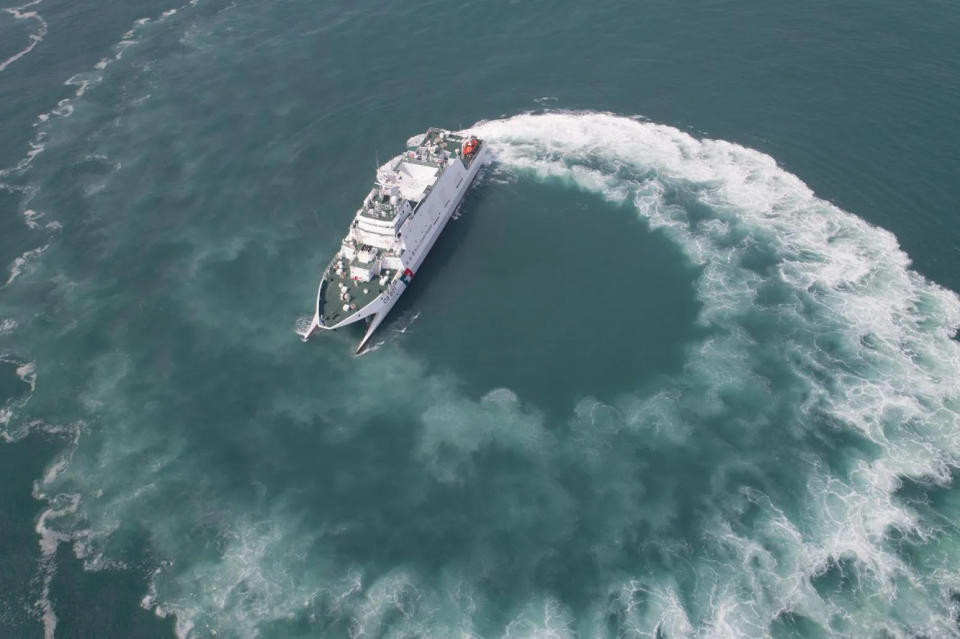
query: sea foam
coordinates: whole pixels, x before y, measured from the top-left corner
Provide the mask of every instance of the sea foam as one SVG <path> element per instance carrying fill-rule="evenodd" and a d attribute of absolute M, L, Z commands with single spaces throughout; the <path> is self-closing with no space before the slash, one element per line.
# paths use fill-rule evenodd
<path fill-rule="evenodd" d="M 35 31 L 29 35 L 27 45 L 22 49 L 0 62 L 0 72 L 2 72 L 15 62 L 28 54 L 41 42 L 42 42 L 48 31 L 48 25 L 42 16 L 36 10 L 28 11 L 29 8 L 34 7 L 42 2 L 42 0 L 31 0 L 31 1 L 16 7 L 8 7 L 1 10 L 11 15 L 15 20 L 32 20 L 36 23 L 37 27 Z"/>
<path fill-rule="evenodd" d="M 143 401 L 125 381 L 148 362 L 116 354 L 94 363 L 79 397 L 107 426 L 52 465 L 38 492 L 51 506 L 38 531 L 45 554 L 68 538 L 99 554 L 124 522 L 144 522 L 162 566 L 153 572 L 141 605 L 162 616 L 174 615 L 178 636 L 249 635 L 301 623 L 326 634 L 351 636 L 520 637 L 613 636 L 766 637 L 785 619 L 802 619 L 828 636 L 956 636 L 950 601 L 960 564 L 928 569 L 901 555 L 890 537 L 902 534 L 926 549 L 952 534 L 950 526 L 914 510 L 897 496 L 905 477 L 946 487 L 960 458 L 958 406 L 960 300 L 915 272 L 893 235 L 822 200 L 768 156 L 724 141 L 697 139 L 674 128 L 603 113 L 547 113 L 479 123 L 471 130 L 490 144 L 498 159 L 485 187 L 530 180 L 564 183 L 627 205 L 699 268 L 695 288 L 705 337 L 689 345 L 683 371 L 610 403 L 584 397 L 559 425 L 504 387 L 471 398 L 453 374 L 433 373 L 395 337 L 372 357 L 338 359 L 330 350 L 311 350 L 333 372 L 323 380 L 292 380 L 266 397 L 229 445 L 289 468 L 282 430 L 318 447 L 292 488 L 262 485 L 252 472 L 236 485 L 220 486 L 207 466 L 210 452 L 190 439 L 198 424 L 146 432 L 141 426 L 160 402 Z M 382 444 L 397 476 L 386 477 L 374 450 Z M 358 497 L 373 494 L 380 509 Z"/>
<path fill-rule="evenodd" d="M 698 321 L 722 332 L 701 346 L 685 377 L 702 388 L 693 413 L 701 418 L 724 411 L 724 396 L 752 389 L 774 400 L 766 380 L 754 373 L 758 356 L 785 358 L 787 372 L 807 384 L 794 428 L 826 419 L 857 432 L 880 447 L 882 455 L 857 462 L 841 476 L 816 461 L 807 486 L 807 511 L 802 533 L 769 499 L 753 491 L 750 498 L 769 514 L 768 536 L 782 550 L 773 554 L 760 542 L 717 524 L 718 541 L 745 556 L 739 580 L 714 579 L 714 590 L 700 615 L 707 635 L 761 635 L 779 611 L 805 609 L 827 628 L 842 609 L 816 597 L 808 582 L 840 557 L 854 557 L 880 594 L 895 598 L 904 578 L 914 580 L 909 568 L 884 542 L 891 528 L 926 535 L 923 525 L 894 498 L 901 476 L 924 477 L 944 483 L 960 458 L 957 411 L 958 345 L 953 339 L 960 321 L 958 297 L 909 270 L 909 261 L 892 235 L 817 198 L 797 177 L 785 172 L 768 156 L 727 142 L 695 139 L 675 129 L 601 113 L 550 113 L 482 123 L 472 131 L 494 144 L 500 164 L 545 179 L 563 179 L 618 202 L 631 193 L 639 213 L 655 228 L 663 229 L 703 271 L 696 288 L 704 307 Z M 926 608 L 919 629 L 936 634 L 955 632 L 945 605 L 950 590 L 945 582 Z M 789 332 L 775 337 L 774 353 L 761 353 L 750 331 L 758 316 Z M 903 631 L 878 613 L 850 624 L 853 632 Z M 776 258 L 765 271 L 757 272 L 745 264 L 753 247 L 759 245 Z M 694 222 L 688 218 L 683 202 L 692 199 L 709 207 L 716 217 Z M 765 287 L 788 290 L 787 301 L 772 309 L 760 303 Z M 648 402 L 635 401 L 628 421 L 649 422 Z M 793 568 L 783 571 L 783 551 L 791 554 Z M 677 413 L 666 418 L 677 424 L 686 421 Z M 899 616 L 895 606 L 884 614 Z M 746 609 L 744 596 L 755 599 Z"/>

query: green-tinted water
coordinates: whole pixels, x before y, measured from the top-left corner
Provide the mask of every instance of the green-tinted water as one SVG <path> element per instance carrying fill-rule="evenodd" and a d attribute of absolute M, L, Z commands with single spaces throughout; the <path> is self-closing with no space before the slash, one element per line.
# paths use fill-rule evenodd
<path fill-rule="evenodd" d="M 956 159 L 960 12 L 948 4 L 752 6 L 740 2 L 571 4 L 311 3 L 80 4 L 45 0 L 0 14 L 0 257 L 7 268 L 0 299 L 0 636 L 310 637 L 955 636 L 960 562 L 954 480 L 960 452 L 959 302 Z M 292 328 L 310 310 L 319 280 L 377 166 L 428 126 L 470 128 L 497 152 L 366 356 L 353 357 L 359 327 L 300 342 Z"/>

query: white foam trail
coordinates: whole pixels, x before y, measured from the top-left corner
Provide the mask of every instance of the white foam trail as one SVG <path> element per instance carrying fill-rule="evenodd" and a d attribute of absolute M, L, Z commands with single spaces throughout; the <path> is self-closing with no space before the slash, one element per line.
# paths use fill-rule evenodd
<path fill-rule="evenodd" d="M 0 363 L 14 366 L 16 376 L 30 388 L 25 394 L 18 394 L 8 399 L 0 408 L 0 439 L 8 443 L 20 440 L 33 430 L 42 430 L 42 423 L 34 421 L 26 423 L 14 422 L 14 418 L 18 415 L 31 399 L 36 388 L 37 375 L 35 362 L 25 362 L 15 357 L 0 353 Z M 4 320 L 0 325 L 0 335 L 10 332 L 16 328 L 17 323 L 13 320 Z"/>
<path fill-rule="evenodd" d="M 47 33 L 48 29 L 48 25 L 42 16 L 37 11 L 26 11 L 24 10 L 42 3 L 42 0 L 31 0 L 30 2 L 16 7 L 12 7 L 4 8 L 3 11 L 12 15 L 15 20 L 33 20 L 37 23 L 38 27 L 36 31 L 29 35 L 29 42 L 25 48 L 19 51 L 10 57 L 0 62 L 0 72 L 6 70 L 9 66 L 29 53 L 43 40 Z"/>
<path fill-rule="evenodd" d="M 19 277 L 30 261 L 42 255 L 50 245 L 46 244 L 40 247 L 26 251 L 16 258 L 10 265 L 8 278 L 3 287 L 9 286 L 17 277 Z"/>
<path fill-rule="evenodd" d="M 61 427 L 34 420 L 11 425 L 16 415 L 15 409 L 22 409 L 36 390 L 37 378 L 35 364 L 0 358 L 3 362 L 17 363 L 16 375 L 29 386 L 30 391 L 25 399 L 10 400 L 0 408 L 0 439 L 6 442 L 18 441 L 34 430 L 56 435 L 69 435 L 71 444 L 46 471 L 42 479 L 34 484 L 34 497 L 49 504 L 37 521 L 36 530 L 41 551 L 40 568 L 41 593 L 36 606 L 42 621 L 46 639 L 54 639 L 58 622 L 50 596 L 51 584 L 56 572 L 56 553 L 60 543 L 71 542 L 78 557 L 86 557 L 85 567 L 93 569 L 123 565 L 100 556 L 91 556 L 90 530 L 78 529 L 72 521 L 78 514 L 81 496 L 74 493 L 50 493 L 48 489 L 68 466 L 79 442 L 82 423 Z M 35 126 L 48 126 L 54 122 L 52 115 L 68 119 L 75 111 L 75 100 L 83 97 L 89 89 L 103 81 L 101 73 L 79 73 L 68 78 L 64 84 L 76 87 L 73 98 L 62 99 L 48 112 L 38 114 Z M 0 63 L 0 73 L 29 53 L 47 36 L 48 24 L 38 12 L 26 10 L 39 4 L 43 0 L 33 0 L 23 5 L 2 9 L 16 20 L 34 20 L 39 28 L 29 36 L 29 45 Z M 24 205 L 33 194 L 31 188 L 15 186 L 2 181 L 9 176 L 25 173 L 46 147 L 47 130 L 40 130 L 28 144 L 29 149 L 16 165 L 0 170 L 0 188 L 25 193 Z M 115 46 L 112 58 L 102 58 L 94 67 L 96 71 L 104 71 L 111 64 L 121 59 L 128 48 L 138 43 L 137 34 L 140 27 L 150 21 L 146 18 L 137 21 Z M 43 254 L 49 248 L 48 244 L 25 251 L 10 264 L 9 276 L 2 288 L 8 286 L 18 278 L 31 261 Z M 25 225 L 34 231 L 41 228 L 38 221 L 44 214 L 27 207 L 23 213 Z M 0 320 L 0 335 L 6 335 L 17 329 L 18 323 L 12 319 Z M 42 228 L 52 232 L 60 231 L 63 227 L 57 220 L 45 222 Z M 175 8 L 163 12 L 161 18 L 166 18 L 177 12 Z"/>
<path fill-rule="evenodd" d="M 804 335 L 789 346 L 791 369 L 809 383 L 808 420 L 823 414 L 870 439 L 884 451 L 875 461 L 861 461 L 847 476 L 837 476 L 822 466 L 813 473 L 807 491 L 815 522 L 801 542 L 773 505 L 764 506 L 777 523 L 778 543 L 801 546 L 804 552 L 789 575 L 765 585 L 783 594 L 768 608 L 740 606 L 730 586 L 718 582 L 707 604 L 713 615 L 704 627 L 708 636 L 762 635 L 771 611 L 792 610 L 818 597 L 805 583 L 839 557 L 854 556 L 886 596 L 894 597 L 899 578 L 914 579 L 909 568 L 885 547 L 884 536 L 892 528 L 927 535 L 915 517 L 893 498 L 901 476 L 924 477 L 945 484 L 960 460 L 960 418 L 957 413 L 960 350 L 952 338 L 960 324 L 958 297 L 909 271 L 909 262 L 892 235 L 817 198 L 797 177 L 782 171 L 771 157 L 724 141 L 698 140 L 676 129 L 600 113 L 547 113 L 482 123 L 471 130 L 492 144 L 502 165 L 545 179 L 562 179 L 614 201 L 633 200 L 640 215 L 674 239 L 703 273 L 696 288 L 704 306 L 698 321 L 727 332 L 704 343 L 699 358 L 689 363 L 686 376 L 704 380 L 706 392 L 698 400 L 707 413 L 724 410 L 720 390 L 764 386 L 750 369 L 751 339 L 739 325 L 738 317 L 763 311 L 756 302 L 764 284 L 783 282 L 797 299 L 797 307 L 784 306 L 781 313 L 796 313 L 800 303 L 813 305 L 816 322 L 799 313 L 795 318 Z M 772 275 L 762 274 L 740 265 L 752 241 L 771 248 L 777 258 Z M 669 198 L 672 192 L 686 192 L 717 214 L 712 220 L 690 221 L 685 208 Z M 729 530 L 724 539 L 762 564 L 767 551 Z M 949 619 L 931 607 L 923 631 L 953 634 Z M 819 346 L 818 330 L 829 349 L 831 333 L 840 336 L 850 351 L 834 353 Z M 650 422 L 645 400 L 633 410 L 639 423 Z M 667 423 L 684 422 L 668 404 Z M 911 432 L 892 430 L 892 424 L 912 423 Z M 863 371 L 854 375 L 837 374 L 853 365 Z M 867 634 L 878 631 L 876 626 L 860 629 Z M 814 348 L 805 348 L 808 335 Z"/>
<path fill-rule="evenodd" d="M 21 380 L 29 386 L 31 394 L 36 391 L 36 380 L 37 378 L 35 365 L 34 361 L 24 364 L 17 367 L 16 374 Z"/>
<path fill-rule="evenodd" d="M 572 639 L 579 636 L 574 627 L 574 620 L 568 611 L 557 601 L 550 599 L 540 604 L 532 604 L 525 610 L 508 623 L 504 633 L 501 639 Z"/>
<path fill-rule="evenodd" d="M 61 99 L 57 104 L 57 107 L 53 109 L 50 113 L 63 118 L 70 117 L 74 111 L 74 107 L 70 99 Z"/>
<path fill-rule="evenodd" d="M 39 228 L 40 224 L 36 221 L 44 215 L 31 209 L 30 209 L 24 211 L 23 216 L 26 224 L 28 228 L 35 229 Z"/>
<path fill-rule="evenodd" d="M 68 465 L 78 445 L 82 424 L 79 423 L 65 427 L 47 427 L 39 423 L 34 425 L 52 433 L 68 433 L 71 438 L 70 444 L 48 468 L 40 481 L 34 482 L 33 497 L 40 501 L 45 501 L 48 505 L 38 519 L 35 529 L 38 535 L 41 554 L 40 558 L 41 590 L 40 596 L 35 605 L 39 611 L 43 625 L 45 639 L 54 639 L 58 620 L 50 595 L 51 586 L 56 573 L 56 555 L 60 544 L 66 542 L 74 542 L 85 537 L 89 533 L 84 530 L 62 531 L 63 527 L 51 524 L 58 519 L 73 519 L 78 513 L 81 496 L 75 493 L 64 493 L 48 494 L 47 489 Z"/>
<path fill-rule="evenodd" d="M 478 451 L 494 443 L 508 449 L 548 456 L 556 450 L 556 441 L 543 425 L 543 417 L 539 413 L 525 409 L 513 392 L 504 387 L 489 392 L 477 402 L 460 397 L 446 397 L 427 408 L 422 417 L 423 429 L 415 455 L 431 470 L 436 479 L 445 483 L 461 483 L 472 474 L 472 456 Z"/>
<path fill-rule="evenodd" d="M 627 397 L 611 405 L 587 398 L 579 403 L 569 421 L 554 429 L 509 389 L 495 389 L 476 401 L 446 376 L 435 375 L 399 349 L 382 349 L 375 358 L 351 359 L 336 380 L 343 392 L 321 396 L 277 390 L 273 410 L 301 426 L 331 423 L 329 439 L 356 437 L 350 424 L 381 417 L 385 406 L 414 423 L 410 473 L 426 485 L 455 490 L 475 481 L 484 451 L 506 449 L 530 470 L 523 483 L 490 493 L 495 515 L 520 516 L 523 523 L 476 521 L 508 539 L 517 525 L 545 538 L 527 548 L 545 562 L 564 561 L 552 556 L 587 515 L 556 475 L 561 467 L 595 483 L 594 494 L 605 502 L 601 537 L 594 538 L 598 572 L 610 592 L 583 622 L 549 593 L 531 593 L 490 636 L 517 637 L 605 636 L 605 609 L 615 607 L 621 636 L 717 637 L 770 636 L 770 624 L 787 612 L 804 616 L 831 634 L 854 636 L 903 635 L 956 636 L 943 594 L 956 579 L 951 561 L 935 574 L 922 574 L 890 548 L 884 537 L 893 529 L 928 540 L 938 533 L 894 497 L 901 477 L 919 477 L 945 486 L 960 456 L 957 380 L 960 376 L 960 348 L 951 338 L 960 323 L 960 300 L 914 273 L 892 235 L 824 202 L 767 156 L 726 142 L 696 139 L 676 129 L 600 113 L 552 113 L 481 123 L 473 129 L 496 150 L 502 173 L 566 182 L 616 202 L 633 203 L 639 215 L 678 245 L 698 270 L 696 292 L 709 336 L 692 346 L 683 372 L 641 396 Z M 379 575 L 346 565 L 326 537 L 352 534 L 356 521 L 331 521 L 327 531 L 303 526 L 278 503 L 241 512 L 222 506 L 216 555 L 203 562 L 179 562 L 182 525 L 211 524 L 207 510 L 151 520 L 157 553 L 171 561 L 154 574 L 141 604 L 161 616 L 174 615 L 178 637 L 218 634 L 254 636 L 270 623 L 324 617 L 352 636 L 479 636 L 473 625 L 489 617 L 478 574 L 496 573 L 496 548 L 480 559 L 463 558 L 437 579 L 404 565 Z M 814 438 L 820 421 L 874 443 L 878 452 L 838 469 L 804 448 L 785 463 L 800 465 L 799 505 L 791 510 L 758 488 L 728 489 L 727 478 L 751 470 L 750 445 L 728 466 L 709 469 L 711 485 L 701 501 L 704 551 L 662 537 L 677 530 L 672 486 L 643 486 L 636 467 L 648 457 L 729 442 L 709 431 L 730 414 L 727 402 L 738 393 L 761 405 L 784 405 L 793 411 L 776 428 L 779 437 L 799 442 Z M 109 452 L 127 459 L 163 445 L 118 431 L 64 485 L 116 482 L 111 514 L 94 522 L 92 537 L 107 534 L 113 521 L 141 518 L 131 498 L 151 483 L 158 471 L 115 479 Z M 813 583 L 840 561 L 849 561 L 858 574 L 857 610 Z M 797 401 L 780 397 L 757 366 L 758 346 L 775 346 L 776 362 L 804 388 Z M 622 563 L 622 549 L 656 545 L 680 575 L 633 574 L 646 568 Z M 42 518 L 41 543 L 53 548 L 69 525 L 70 509 Z M 748 439 L 770 414 L 760 411 L 723 437 Z M 774 338 L 752 335 L 747 318 L 779 319 Z M 54 495 L 69 460 L 52 466 L 42 482 Z M 757 246 L 774 257 L 766 268 L 751 268 L 748 258 Z M 783 302 L 762 301 L 767 286 L 782 287 Z M 300 569 L 306 557 L 320 557 L 314 571 Z M 114 378 L 103 372 L 97 378 L 112 391 Z M 650 530 L 650 539 L 637 540 L 636 530 Z M 693 204 L 709 210 L 694 220 Z M 833 629 L 840 618 L 850 631 Z M 508 567 L 520 572 L 536 563 Z"/>
<path fill-rule="evenodd" d="M 77 87 L 74 93 L 74 97 L 82 97 L 89 87 L 98 85 L 103 79 L 100 75 L 88 73 L 82 73 L 71 76 L 64 85 Z M 107 66 L 102 59 L 94 68 L 103 69 Z"/>
<path fill-rule="evenodd" d="M 61 99 L 52 110 L 37 115 L 38 122 L 33 125 L 49 123 L 52 116 L 67 118 L 73 114 L 75 109 L 74 100 L 83 97 L 89 89 L 101 83 L 104 77 L 102 73 L 82 72 L 73 75 L 65 81 L 65 85 L 77 87 L 72 98 Z M 139 18 L 134 24 L 113 47 L 114 56 L 101 58 L 94 66 L 95 71 L 100 72 L 121 59 L 128 48 L 140 42 L 138 36 L 141 29 L 151 22 L 150 18 Z M 0 65 L 0 72 L 7 66 L 32 50 L 46 34 L 47 24 L 37 12 L 23 12 L 23 9 L 38 5 L 43 0 L 34 0 L 19 7 L 3 9 L 18 19 L 34 19 L 40 21 L 41 30 L 31 38 L 31 43 L 28 47 Z M 29 144 L 30 148 L 25 157 L 13 167 L 0 170 L 0 180 L 11 174 L 25 172 L 37 155 L 45 150 L 44 140 L 47 135 L 47 131 L 40 131 Z M 176 8 L 163 11 L 160 19 L 164 19 L 178 12 Z M 194 6 L 194 1 L 179 8 Z M 0 182 L 0 187 L 11 187 Z"/>
<path fill-rule="evenodd" d="M 83 97 L 88 90 L 102 82 L 104 76 L 100 73 L 85 72 L 73 75 L 65 81 L 65 85 L 77 87 L 72 98 L 60 99 L 54 109 L 37 115 L 38 124 L 45 124 L 51 122 L 51 115 L 66 119 L 73 114 L 75 109 L 74 100 Z M 14 166 L 0 170 L 0 188 L 28 193 L 25 202 L 33 196 L 29 189 L 8 184 L 2 181 L 9 176 L 25 173 L 36 159 L 46 148 L 45 141 L 48 135 L 47 130 L 40 130 L 28 144 L 30 149 Z M 40 31 L 31 38 L 31 43 L 27 48 L 0 64 L 0 71 L 33 49 L 46 33 L 47 25 L 41 16 L 34 11 L 23 11 L 38 4 L 43 0 L 34 0 L 21 6 L 3 9 L 18 19 L 33 19 L 38 21 L 41 26 Z M 136 37 L 139 28 L 150 22 L 149 18 L 142 18 L 135 21 L 134 25 L 114 47 L 114 54 L 112 58 L 102 58 L 95 66 L 96 71 L 103 71 L 111 64 L 120 60 L 127 49 L 140 41 Z M 10 285 L 19 276 L 30 261 L 44 253 L 50 244 L 25 251 L 13 261 L 9 268 L 9 276 L 3 287 Z M 27 208 L 23 214 L 27 227 L 35 230 L 39 228 L 37 221 L 43 214 Z M 44 225 L 45 229 L 54 232 L 62 230 L 62 224 L 54 219 Z M 168 17 L 176 13 L 177 9 L 171 9 L 163 12 L 161 19 Z"/>
<path fill-rule="evenodd" d="M 395 329 L 395 332 L 402 334 L 406 334 L 422 313 L 418 311 L 409 313 L 399 318 L 399 327 Z"/>
<path fill-rule="evenodd" d="M 28 143 L 29 149 L 23 158 L 21 158 L 15 166 L 0 170 L 0 179 L 4 178 L 12 174 L 21 173 L 26 170 L 36 157 L 45 150 L 44 140 L 46 137 L 46 132 L 39 132 L 35 138 Z M 27 190 L 20 187 L 15 187 L 7 183 L 0 182 L 0 188 L 5 188 L 12 191 L 22 191 Z M 43 114 L 44 117 L 49 117 L 49 114 Z"/>
<path fill-rule="evenodd" d="M 308 338 L 312 333 L 314 329 L 313 316 L 302 316 L 297 318 L 294 324 L 294 332 L 303 339 Z"/>

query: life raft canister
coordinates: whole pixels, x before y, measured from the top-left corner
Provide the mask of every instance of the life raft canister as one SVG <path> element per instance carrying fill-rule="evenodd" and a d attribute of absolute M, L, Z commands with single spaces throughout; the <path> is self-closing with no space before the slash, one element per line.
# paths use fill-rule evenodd
<path fill-rule="evenodd" d="M 474 137 L 464 143 L 463 148 L 463 155 L 468 156 L 472 154 L 476 151 L 478 146 L 478 142 Z"/>

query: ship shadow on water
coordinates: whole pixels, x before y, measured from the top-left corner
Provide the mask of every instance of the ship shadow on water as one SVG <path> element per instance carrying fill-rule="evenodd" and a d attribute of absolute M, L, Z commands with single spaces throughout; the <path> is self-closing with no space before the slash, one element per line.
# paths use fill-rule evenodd
<path fill-rule="evenodd" d="M 480 180 L 467 194 L 457 219 L 452 219 L 373 341 L 373 348 L 396 342 L 440 371 L 453 372 L 476 398 L 495 388 L 506 387 L 556 417 L 569 413 L 579 399 L 590 396 L 607 402 L 636 389 L 655 376 L 674 372 L 681 364 L 683 348 L 700 334 L 694 323 L 699 307 L 692 284 L 698 273 L 662 233 L 650 230 L 631 206 L 611 203 L 563 184 L 514 181 L 502 183 Z M 361 324 L 350 337 L 360 340 L 365 329 Z"/>
<path fill-rule="evenodd" d="M 475 217 L 480 211 L 487 187 L 480 181 L 469 188 L 462 203 L 439 237 L 436 243 L 418 270 L 411 284 L 398 301 L 381 328 L 386 333 L 393 333 L 405 324 L 401 319 L 419 311 L 438 277 L 449 267 L 468 240 L 471 227 L 475 225 Z M 464 282 L 463 286 L 469 286 L 469 282 Z"/>

